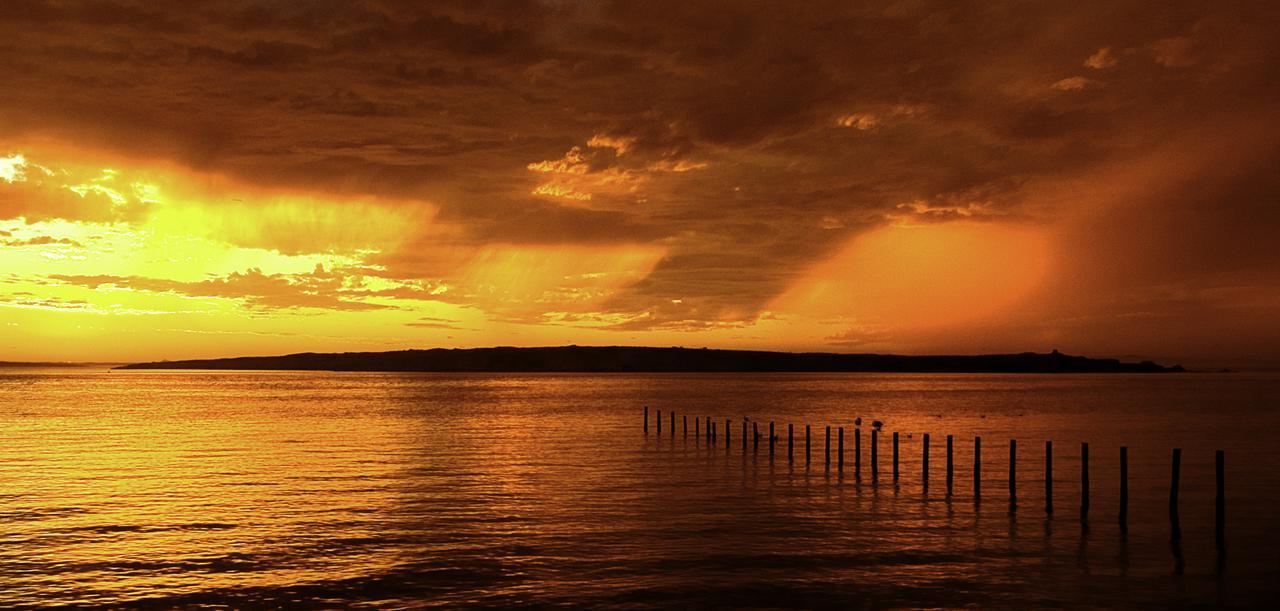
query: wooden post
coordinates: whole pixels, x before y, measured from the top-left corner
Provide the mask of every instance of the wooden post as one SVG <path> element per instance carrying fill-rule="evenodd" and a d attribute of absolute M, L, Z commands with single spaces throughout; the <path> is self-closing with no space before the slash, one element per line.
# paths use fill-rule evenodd
<path fill-rule="evenodd" d="M 1215 539 L 1218 549 L 1222 551 L 1225 547 L 1225 459 L 1223 450 L 1217 450 L 1215 454 L 1216 493 L 1215 498 Z"/>
<path fill-rule="evenodd" d="M 725 442 L 726 452 L 730 451 L 731 443 L 731 420 L 726 418 L 725 423 L 725 427 L 726 437 Z"/>
<path fill-rule="evenodd" d="M 658 410 L 656 413 L 656 417 L 657 433 L 660 435 L 662 432 L 662 411 Z"/>
<path fill-rule="evenodd" d="M 855 433 L 854 437 L 855 443 L 855 462 L 854 460 L 855 468 L 855 479 L 860 481 L 861 477 L 861 439 L 860 428 L 855 428 Z"/>
<path fill-rule="evenodd" d="M 670 413 L 670 437 L 674 438 L 676 428 L 675 423 L 676 413 L 673 409 Z"/>
<path fill-rule="evenodd" d="M 1011 510 L 1016 509 L 1017 497 L 1016 475 L 1017 447 L 1016 439 L 1011 439 L 1009 447 L 1009 475 L 1008 480 L 1009 498 L 1009 502 Z"/>
<path fill-rule="evenodd" d="M 695 416 L 695 440 L 697 440 L 701 437 L 700 426 L 701 420 Z"/>
<path fill-rule="evenodd" d="M 1128 499 L 1128 456 L 1127 447 L 1121 445 L 1120 452 L 1120 500 L 1119 523 L 1122 532 L 1127 531 Z"/>
<path fill-rule="evenodd" d="M 811 461 L 811 434 L 810 430 L 811 426 L 808 424 L 806 424 L 805 429 L 805 442 L 806 464 L 807 467 Z"/>
<path fill-rule="evenodd" d="M 1086 441 L 1081 443 L 1081 497 L 1080 518 L 1082 523 L 1087 522 L 1090 503 L 1090 478 L 1089 455 L 1089 445 Z"/>
<path fill-rule="evenodd" d="M 1053 485 L 1052 473 L 1053 469 L 1052 458 L 1052 441 L 1046 441 L 1045 452 L 1045 508 L 1046 514 L 1053 514 Z"/>
<path fill-rule="evenodd" d="M 899 433 L 895 431 L 893 435 L 892 472 L 893 480 L 895 484 L 899 481 Z"/>
<path fill-rule="evenodd" d="M 947 442 L 946 459 L 946 496 L 950 498 L 953 488 L 953 435 L 947 435 L 946 442 Z"/>
<path fill-rule="evenodd" d="M 871 470 L 873 483 L 874 482 L 878 481 L 878 430 L 873 428 L 871 435 Z"/>
<path fill-rule="evenodd" d="M 829 472 L 830 462 L 830 455 L 831 427 L 828 425 L 825 430 L 825 443 L 824 447 L 825 461 L 825 469 Z"/>
<path fill-rule="evenodd" d="M 648 432 L 649 424 L 649 410 L 646 404 L 643 409 L 644 415 L 644 422 L 643 429 L 646 434 Z"/>
<path fill-rule="evenodd" d="M 844 448 L 843 444 L 844 436 L 844 428 L 839 426 L 838 431 L 838 472 L 842 473 L 844 461 Z"/>
<path fill-rule="evenodd" d="M 788 423 L 788 461 L 789 463 L 793 462 L 793 425 L 790 423 Z"/>
<path fill-rule="evenodd" d="M 925 433 L 923 439 L 922 468 L 921 472 L 923 491 L 927 493 L 929 478 L 929 455 L 930 437 L 928 433 Z"/>
<path fill-rule="evenodd" d="M 753 452 L 758 452 L 758 436 L 759 438 L 758 424 L 754 420 L 752 423 L 752 448 Z"/>
<path fill-rule="evenodd" d="M 975 436 L 974 443 L 973 489 L 974 501 L 976 503 L 980 501 L 981 491 L 981 440 L 980 436 Z"/>
<path fill-rule="evenodd" d="M 1170 540 L 1175 556 L 1175 574 L 1182 575 L 1184 564 L 1181 553 L 1181 533 L 1178 503 L 1180 473 L 1181 449 L 1175 447 L 1172 451 L 1171 472 L 1171 481 L 1169 501 L 1170 535 Z"/>
<path fill-rule="evenodd" d="M 775 431 L 774 422 L 770 420 L 769 427 L 769 454 L 772 459 L 774 453 L 774 449 Z"/>

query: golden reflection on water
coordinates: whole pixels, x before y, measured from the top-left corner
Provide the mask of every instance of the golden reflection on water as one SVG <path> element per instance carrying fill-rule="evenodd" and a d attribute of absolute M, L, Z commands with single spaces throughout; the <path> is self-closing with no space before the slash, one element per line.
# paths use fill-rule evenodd
<path fill-rule="evenodd" d="M 0 603 L 284 604 L 306 601 L 391 605 L 423 600 L 438 604 L 761 605 L 875 604 L 917 606 L 1053 604 L 1055 600 L 1106 606 L 1132 600 L 1212 602 L 1225 591 L 1212 542 L 1212 450 L 1229 448 L 1231 595 L 1244 603 L 1273 588 L 1268 577 L 1280 566 L 1271 513 L 1280 489 L 1269 441 L 1280 429 L 1277 415 L 1255 405 L 1276 398 L 1280 380 L 1272 377 L 733 375 L 508 376 L 287 373 L 137 373 L 0 371 L 0 478 Z M 716 441 L 669 430 L 641 432 L 640 406 L 718 422 Z M 1183 447 L 1180 559 L 1169 545 L 1167 510 L 1168 451 Z M 855 417 L 884 420 L 877 481 L 871 478 L 869 430 L 863 430 L 862 478 L 856 476 L 853 438 Z M 1116 522 L 1118 446 L 1130 447 L 1131 523 L 1123 538 Z M 1091 512 L 1086 528 L 1077 516 L 1080 441 L 1091 442 Z M 779 442 L 770 461 L 767 438 L 743 451 L 740 427 L 744 417 L 778 425 Z M 823 469 L 824 426 L 846 427 L 846 468 Z M 1043 512 L 1043 442 L 1054 439 L 1055 516 Z M 1008 445 L 1018 438 L 1018 506 L 1007 504 Z M 981 504 L 973 498 L 973 437 L 983 439 Z M 945 435 L 955 436 L 955 490 L 945 495 Z M 929 491 L 921 487 L 922 434 L 932 434 Z M 900 480 L 891 480 L 892 436 L 900 433 Z M 813 424 L 813 463 L 804 462 L 803 430 Z M 795 461 L 786 455 L 786 424 L 796 425 Z M 724 421 L 734 427 L 726 447 Z"/>

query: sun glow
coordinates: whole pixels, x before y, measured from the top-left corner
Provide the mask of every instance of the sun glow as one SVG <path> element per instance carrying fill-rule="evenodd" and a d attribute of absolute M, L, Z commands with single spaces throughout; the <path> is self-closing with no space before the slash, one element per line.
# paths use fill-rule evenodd
<path fill-rule="evenodd" d="M 525 327 L 552 324 L 535 336 L 570 339 L 568 326 L 604 327 L 627 317 L 598 310 L 611 295 L 646 276 L 666 251 L 660 247 L 619 244 L 588 246 L 488 245 L 472 249 L 456 243 L 457 230 L 435 220 L 436 210 L 430 203 L 253 188 L 217 176 L 117 159 L 101 164 L 67 152 L 25 152 L 2 158 L 0 173 L 0 306 L 10 350 L 34 359 L 81 358 L 154 358 L 182 348 L 198 335 L 199 354 L 264 353 L 308 349 L 502 343 Z M 434 274 L 404 267 L 418 252 L 449 253 Z"/>
<path fill-rule="evenodd" d="M 26 160 L 24 155 L 19 154 L 8 156 L 0 157 L 0 179 L 8 183 L 25 180 L 25 172 Z"/>

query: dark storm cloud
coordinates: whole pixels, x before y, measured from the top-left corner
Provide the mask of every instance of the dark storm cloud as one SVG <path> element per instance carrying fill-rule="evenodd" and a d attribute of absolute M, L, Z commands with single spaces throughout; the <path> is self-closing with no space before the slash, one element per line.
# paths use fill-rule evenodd
<path fill-rule="evenodd" d="M 460 226 L 459 243 L 661 243 L 669 253 L 644 280 L 611 300 L 611 309 L 652 312 L 649 322 L 750 319 L 804 269 L 866 229 L 906 216 L 925 223 L 978 218 L 1034 223 L 1060 217 L 1071 202 L 1043 206 L 1028 186 L 1089 175 L 1174 139 L 1190 125 L 1208 125 L 1246 113 L 1274 126 L 1278 82 L 1277 8 L 1266 2 L 1081 3 L 903 2 L 870 3 L 652 2 L 464 2 L 431 4 L 384 2 L 203 3 L 179 8 L 140 2 L 22 2 L 0 7 L 0 58 L 8 95 L 0 97 L 0 138 L 51 137 L 139 157 L 161 157 L 265 185 L 384 195 L 439 207 L 438 219 Z M 1252 179 L 1206 194 L 1197 206 L 1177 208 L 1185 224 L 1207 228 L 1193 244 L 1201 265 L 1225 275 L 1244 265 L 1275 267 L 1276 255 L 1251 247 L 1259 238 L 1241 219 L 1262 219 L 1271 228 L 1275 183 Z M 528 165 L 565 159 L 576 146 L 585 159 L 582 171 L 539 173 Z M 595 135 L 627 141 L 627 151 L 587 145 Z M 408 250 L 384 255 L 387 262 L 416 262 L 432 257 Z M 1247 256 L 1211 254 L 1221 245 L 1243 242 Z M 1234 137 L 1208 129 L 1211 141 Z"/>

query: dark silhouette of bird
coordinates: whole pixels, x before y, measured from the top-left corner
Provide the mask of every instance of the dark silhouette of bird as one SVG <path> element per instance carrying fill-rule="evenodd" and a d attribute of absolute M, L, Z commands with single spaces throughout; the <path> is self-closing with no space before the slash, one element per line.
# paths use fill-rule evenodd
<path fill-rule="evenodd" d="M 882 428 L 883 426 L 883 422 L 878 420 L 876 420 L 872 422 L 873 429 L 874 428 L 878 430 Z"/>

